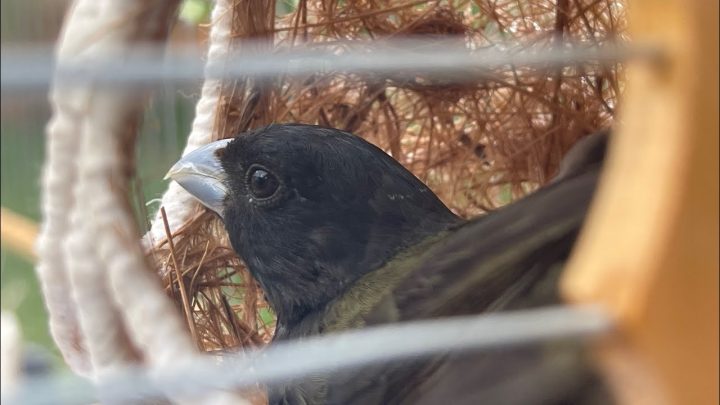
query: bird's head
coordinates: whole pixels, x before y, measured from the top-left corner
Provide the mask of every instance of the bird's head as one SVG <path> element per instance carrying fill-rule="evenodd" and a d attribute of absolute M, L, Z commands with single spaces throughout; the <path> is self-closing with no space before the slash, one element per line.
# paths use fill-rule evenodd
<path fill-rule="evenodd" d="M 279 319 L 279 324 L 292 324 L 337 296 L 362 275 L 381 266 L 402 249 L 444 229 L 460 221 L 422 182 L 380 149 L 352 134 L 333 129 L 307 125 L 273 125 L 209 144 L 183 157 L 167 174 L 206 206 L 221 216 L 233 247 L 262 286 Z"/>

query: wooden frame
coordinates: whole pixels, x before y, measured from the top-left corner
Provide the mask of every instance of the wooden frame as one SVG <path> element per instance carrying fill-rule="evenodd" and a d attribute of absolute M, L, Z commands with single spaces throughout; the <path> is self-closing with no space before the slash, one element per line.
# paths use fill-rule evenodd
<path fill-rule="evenodd" d="M 718 400 L 718 2 L 706 0 L 688 1 L 667 1 L 637 0 L 630 3 L 630 28 L 635 42 L 659 44 L 667 58 L 657 63 L 640 63 L 629 66 L 626 92 L 605 174 L 588 223 L 564 280 L 564 294 L 571 301 L 601 303 L 617 320 L 618 334 L 598 346 L 599 360 L 623 402 L 629 404 L 647 403 L 710 404 Z"/>

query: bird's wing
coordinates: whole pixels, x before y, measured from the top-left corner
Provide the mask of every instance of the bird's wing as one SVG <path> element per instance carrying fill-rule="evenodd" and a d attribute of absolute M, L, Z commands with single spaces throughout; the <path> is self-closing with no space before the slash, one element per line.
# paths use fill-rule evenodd
<path fill-rule="evenodd" d="M 359 307 L 351 320 L 339 316 L 337 325 L 347 327 L 550 305 L 559 302 L 558 284 L 563 265 L 571 250 L 589 208 L 598 180 L 605 139 L 595 136 L 575 149 L 578 153 L 567 156 L 571 162 L 554 183 L 513 204 L 463 225 L 459 228 L 425 242 L 361 281 L 352 301 L 368 303 Z M 383 402 L 402 403 L 436 403 L 444 398 L 464 399 L 470 403 L 553 403 L 570 400 L 575 403 L 604 402 L 609 400 L 583 355 L 579 344 L 558 344 L 480 353 L 445 356 L 428 360 L 380 366 L 346 375 L 347 384 L 341 381 L 331 386 L 352 386 L 353 390 L 329 390 L 331 402 L 362 403 L 365 399 L 382 394 Z M 386 293 L 379 300 L 372 289 L 386 288 Z M 344 316 L 354 312 L 345 310 Z"/>
<path fill-rule="evenodd" d="M 545 277 L 554 264 L 564 262 L 571 250 L 589 207 L 599 174 L 595 171 L 557 183 L 520 201 L 461 227 L 438 243 L 425 254 L 421 264 L 391 291 L 402 320 L 475 313 L 493 310 L 551 304 L 557 300 L 557 273 L 550 279 Z"/>
<path fill-rule="evenodd" d="M 324 332 L 376 324 L 549 305 L 559 301 L 557 286 L 563 264 L 569 254 L 589 206 L 598 177 L 597 170 L 556 183 L 514 204 L 465 225 L 404 255 L 361 281 L 329 314 Z M 580 347 L 575 345 L 555 347 L 545 345 L 520 349 L 437 357 L 433 359 L 382 365 L 334 375 L 328 393 L 329 403 L 434 403 L 448 394 L 457 399 L 464 397 L 473 403 L 482 399 L 484 403 L 493 403 L 492 398 L 504 398 L 510 403 L 550 403 L 586 392 L 577 387 L 592 387 L 593 375 L 582 357 Z M 527 401 L 530 390 L 537 401 Z M 540 392 L 550 398 L 541 400 Z"/>
<path fill-rule="evenodd" d="M 575 157 L 575 163 L 554 182 L 519 201 L 429 239 L 402 253 L 381 268 L 363 277 L 342 297 L 329 305 L 321 320 L 308 323 L 320 328 L 310 333 L 324 333 L 385 323 L 549 305 L 559 301 L 558 283 L 563 265 L 569 254 L 589 208 L 599 177 L 601 155 Z M 435 403 L 443 398 L 464 398 L 472 403 L 556 403 L 569 400 L 575 403 L 587 403 L 586 398 L 601 398 L 587 393 L 596 390 L 595 378 L 584 360 L 579 345 L 544 345 L 519 349 L 438 357 L 376 366 L 334 374 L 327 385 L 324 395 L 328 403 L 358 404 L 363 403 Z M 532 390 L 541 386 L 544 396 Z"/>
<path fill-rule="evenodd" d="M 557 300 L 556 287 L 557 274 L 551 280 L 543 277 L 555 264 L 565 262 L 589 207 L 598 178 L 598 170 L 593 170 L 551 185 L 517 202 L 429 239 L 402 253 L 381 268 L 363 277 L 342 297 L 331 304 L 323 315 L 323 333 L 383 323 L 476 313 L 494 310 L 551 304 Z"/>

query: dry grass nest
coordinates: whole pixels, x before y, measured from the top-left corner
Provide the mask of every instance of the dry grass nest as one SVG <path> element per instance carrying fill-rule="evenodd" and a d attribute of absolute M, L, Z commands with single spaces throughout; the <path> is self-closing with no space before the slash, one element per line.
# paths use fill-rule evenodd
<path fill-rule="evenodd" d="M 244 131 L 275 122 L 313 123 L 347 130 L 364 137 L 387 151 L 427 184 L 454 212 L 468 217 L 494 209 L 539 187 L 553 175 L 563 154 L 579 138 L 611 124 L 622 85 L 620 65 L 589 63 L 550 69 L 512 67 L 499 68 L 482 77 L 460 83 L 416 76 L 382 76 L 325 72 L 303 77 L 278 77 L 272 80 L 238 79 L 224 83 L 215 126 L 216 138 L 232 137 Z M 439 36 L 449 36 L 482 49 L 500 42 L 514 42 L 529 46 L 551 46 L 560 41 L 583 41 L 598 45 L 623 38 L 625 27 L 624 3 L 613 1 L 562 0 L 554 1 L 345 1 L 328 0 L 300 1 L 295 10 L 286 15 L 276 15 L 275 2 L 262 0 L 236 1 L 232 13 L 233 47 L 251 46 L 284 49 L 310 44 L 342 52 L 342 43 L 351 40 L 377 41 L 400 36 L 426 36 L 430 42 Z M 230 247 L 221 223 L 211 213 L 199 212 L 173 236 L 174 248 L 166 240 L 152 252 L 169 294 L 176 299 L 180 311 L 183 305 L 175 265 L 180 269 L 198 345 L 205 351 L 219 351 L 266 344 L 273 334 L 273 318 L 259 288 Z"/>

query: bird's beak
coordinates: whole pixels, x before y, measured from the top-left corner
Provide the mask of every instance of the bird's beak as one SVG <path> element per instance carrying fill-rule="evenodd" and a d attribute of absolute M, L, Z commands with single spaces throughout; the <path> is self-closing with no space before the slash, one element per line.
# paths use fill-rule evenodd
<path fill-rule="evenodd" d="M 204 205 L 223 217 L 224 202 L 227 192 L 227 188 L 225 183 L 226 175 L 221 165 L 219 154 L 232 139 L 224 139 L 203 146 L 187 154 L 174 164 L 165 177 L 175 181 Z"/>

